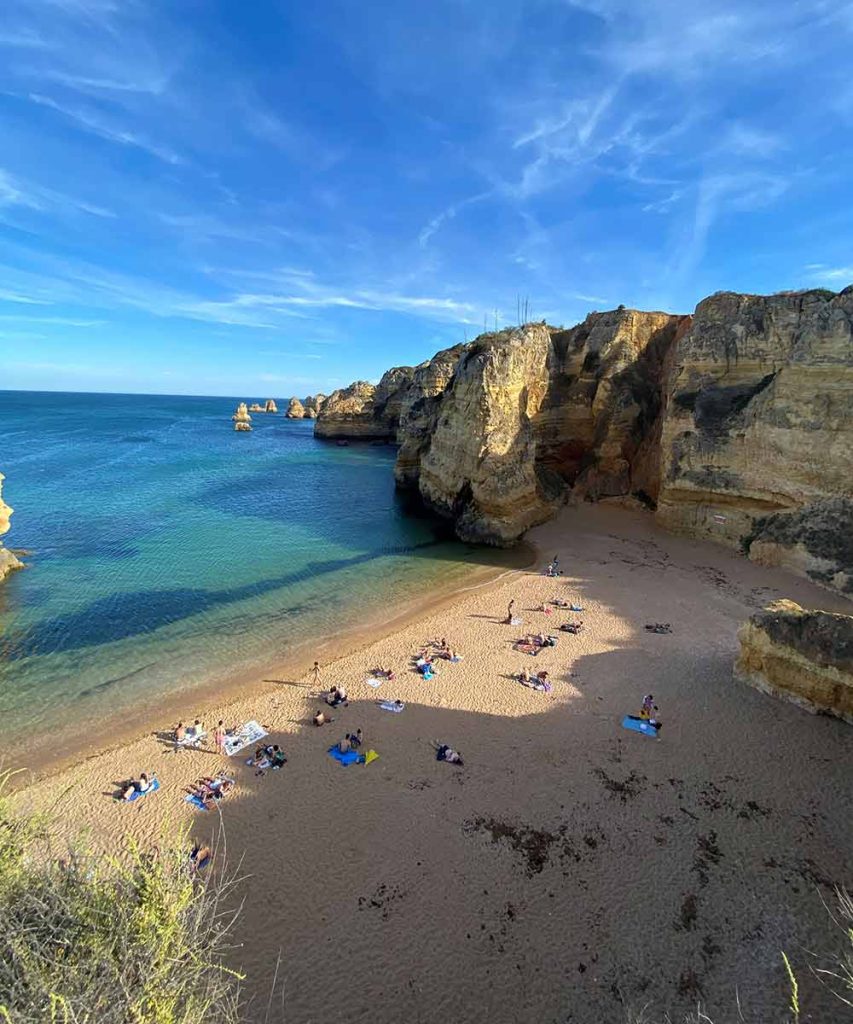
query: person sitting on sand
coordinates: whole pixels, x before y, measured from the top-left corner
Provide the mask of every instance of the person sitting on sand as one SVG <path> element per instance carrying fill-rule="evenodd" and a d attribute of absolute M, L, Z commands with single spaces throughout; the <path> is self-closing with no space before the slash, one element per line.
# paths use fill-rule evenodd
<path fill-rule="evenodd" d="M 643 697 L 639 718 L 642 720 L 651 722 L 653 719 L 653 712 L 658 712 L 658 707 L 654 703 L 654 699 L 652 694 L 648 694 Z"/>
<path fill-rule="evenodd" d="M 447 745 L 442 744 L 437 748 L 436 755 L 437 760 L 461 766 L 464 764 L 461 754 L 455 751 Z"/>
<path fill-rule="evenodd" d="M 350 746 L 353 750 L 357 750 L 363 745 L 363 733 L 361 728 L 358 728 L 355 733 L 349 735 Z"/>
<path fill-rule="evenodd" d="M 333 708 L 347 703 L 347 694 L 343 687 L 332 686 L 326 698 L 326 703 Z"/>
<path fill-rule="evenodd" d="M 135 792 L 141 794 L 148 792 L 151 788 L 153 784 L 153 777 L 151 778 L 145 773 L 142 772 L 138 780 L 131 780 L 126 786 L 122 792 L 121 800 L 129 801 Z"/>
<path fill-rule="evenodd" d="M 550 692 L 551 688 L 548 671 L 542 670 L 537 675 L 534 685 L 537 690 L 546 691 Z"/>
<path fill-rule="evenodd" d="M 528 686 L 530 683 L 530 677 L 529 673 L 526 669 L 522 669 L 517 677 L 518 681 L 523 685 Z"/>
<path fill-rule="evenodd" d="M 272 768 L 277 769 L 283 766 L 287 762 L 287 758 L 283 750 L 277 745 L 273 745 L 271 756 Z"/>
<path fill-rule="evenodd" d="M 352 748 L 351 739 L 350 734 L 346 734 L 344 738 L 340 740 L 338 744 L 338 748 L 341 753 L 348 753 Z"/>
<path fill-rule="evenodd" d="M 269 760 L 272 753 L 272 747 L 268 745 L 262 746 L 256 748 L 251 764 L 255 767 L 260 766 L 265 760 Z"/>
<path fill-rule="evenodd" d="M 318 727 L 326 724 L 330 724 L 334 719 L 325 715 L 324 711 L 317 711 L 312 720 L 314 725 Z"/>

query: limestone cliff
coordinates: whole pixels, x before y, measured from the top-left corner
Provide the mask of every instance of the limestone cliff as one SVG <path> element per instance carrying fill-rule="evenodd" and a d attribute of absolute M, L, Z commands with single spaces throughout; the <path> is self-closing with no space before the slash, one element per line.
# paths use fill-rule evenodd
<path fill-rule="evenodd" d="M 767 692 L 791 701 L 810 711 L 832 714 L 853 724 L 853 616 L 803 609 L 791 601 L 779 601 L 751 617 L 739 632 L 740 652 L 734 667 L 735 678 Z"/>
<path fill-rule="evenodd" d="M 289 404 L 285 414 L 287 418 L 294 419 L 300 419 L 305 417 L 306 411 L 302 402 L 297 397 L 292 397 L 289 402 Z"/>
<path fill-rule="evenodd" d="M 339 439 L 396 440 L 402 402 L 414 374 L 414 367 L 397 367 L 386 372 L 377 386 L 363 381 L 355 382 L 346 388 L 334 391 L 322 404 L 315 421 L 314 434 L 318 437 Z"/>
<path fill-rule="evenodd" d="M 24 566 L 17 557 L 0 543 L 0 582 L 11 572 Z M 5 477 L 0 472 L 0 536 L 4 535 L 10 529 L 10 519 L 13 509 L 4 502 L 2 496 L 2 484 Z"/>
<path fill-rule="evenodd" d="M 460 537 L 498 544 L 512 543 L 532 524 L 544 520 L 567 495 L 594 498 L 638 493 L 651 502 L 657 495 L 657 467 L 653 439 L 660 420 L 662 379 L 665 362 L 685 318 L 664 314 L 621 309 L 606 313 L 594 313 L 572 330 L 557 330 L 538 323 L 482 336 L 454 355 L 459 365 L 420 421 L 420 431 L 410 428 L 411 415 L 400 425 L 403 442 L 398 458 L 397 479 L 403 485 L 416 483 L 427 505 L 454 519 Z"/>
<path fill-rule="evenodd" d="M 401 488 L 415 488 L 419 479 L 421 458 L 428 449 L 435 429 L 442 396 L 452 378 L 466 346 L 460 344 L 440 352 L 414 369 L 411 382 L 401 401 L 397 438 L 400 445 L 395 465 L 395 479 Z"/>
<path fill-rule="evenodd" d="M 832 506 L 833 527 L 819 529 L 809 524 L 827 519 L 827 499 L 853 497 L 853 287 L 839 294 L 817 291 L 761 296 L 720 293 L 701 302 L 677 346 L 665 393 L 666 410 L 661 437 L 661 488 L 656 516 L 668 528 L 742 547 L 756 560 L 774 562 L 841 588 L 850 587 L 851 547 L 832 543 L 829 533 L 837 527 L 848 536 L 853 524 L 850 501 Z"/>

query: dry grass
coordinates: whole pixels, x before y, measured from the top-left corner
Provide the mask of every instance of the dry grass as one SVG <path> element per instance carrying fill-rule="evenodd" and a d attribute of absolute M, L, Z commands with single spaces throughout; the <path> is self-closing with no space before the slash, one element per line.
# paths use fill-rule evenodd
<path fill-rule="evenodd" d="M 186 835 L 174 835 L 174 841 L 148 854 L 131 842 L 122 860 L 91 856 L 83 845 L 59 855 L 52 847 L 45 817 L 14 813 L 3 793 L 9 774 L 0 774 L 0 991 L 0 1021 L 13 1024 L 235 1024 L 240 1020 L 238 977 L 222 964 L 235 911 L 224 909 L 235 883 L 209 871 L 200 876 L 191 871 Z"/>

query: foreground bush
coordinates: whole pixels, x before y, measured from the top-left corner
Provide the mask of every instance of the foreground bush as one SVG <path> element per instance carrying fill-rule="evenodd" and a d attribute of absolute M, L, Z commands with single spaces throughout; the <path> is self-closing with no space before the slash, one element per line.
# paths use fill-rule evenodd
<path fill-rule="evenodd" d="M 234 916 L 223 911 L 222 901 L 231 885 L 214 877 L 192 877 L 186 846 L 180 839 L 151 856 L 131 843 L 123 861 L 93 857 L 82 851 L 55 856 L 43 817 L 14 813 L 2 790 L 9 777 L 0 775 L 0 1024 L 234 1024 L 238 1023 L 237 976 L 222 965 L 228 928 Z"/>

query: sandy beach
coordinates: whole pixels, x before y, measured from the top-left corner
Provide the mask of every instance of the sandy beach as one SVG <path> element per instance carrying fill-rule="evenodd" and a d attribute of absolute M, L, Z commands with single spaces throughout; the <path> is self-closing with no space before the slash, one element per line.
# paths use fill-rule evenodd
<path fill-rule="evenodd" d="M 787 994 L 781 949 L 799 970 L 804 1021 L 842 1021 L 843 1009 L 808 975 L 806 951 L 824 951 L 831 938 L 825 908 L 837 885 L 853 886 L 853 730 L 837 720 L 812 715 L 732 681 L 737 628 L 752 611 L 781 596 L 811 607 L 850 611 L 849 603 L 788 574 L 754 565 L 725 549 L 659 531 L 648 514 L 603 504 L 571 508 L 529 535 L 546 562 L 558 553 L 562 578 L 518 569 L 321 668 L 323 685 L 344 684 L 351 700 L 330 727 L 313 728 L 312 681 L 282 671 L 273 683 L 256 680 L 228 704 L 187 705 L 181 718 L 262 722 L 290 758 L 283 770 L 259 776 L 238 756 L 226 760 L 211 750 L 176 753 L 152 734 L 175 724 L 162 708 L 150 707 L 146 734 L 32 784 L 18 795 L 25 805 L 50 809 L 61 836 L 85 828 L 98 848 L 118 853 L 130 837 L 154 844 L 166 825 L 187 824 L 198 839 L 220 838 L 213 869 L 227 863 L 244 877 L 232 963 L 246 972 L 253 1019 L 317 1024 L 331 1019 L 378 1024 L 451 1018 L 475 1024 L 618 1022 L 645 1006 L 676 1016 L 701 1002 L 715 1022 L 736 1020 L 782 1022 Z M 195 811 L 181 799 L 184 785 L 222 770 L 238 781 L 218 814 Z M 444 636 L 465 658 L 425 683 L 412 668 L 412 657 L 428 640 Z M 331 744 L 359 726 L 379 760 L 343 768 L 325 754 Z M 647 691 L 654 693 L 664 727 L 655 740 L 620 727 Z M 111 799 L 117 782 L 145 770 L 157 772 L 161 791 L 130 806 Z M 555 634 L 559 642 L 533 658 L 513 650 L 512 643 L 527 630 Z M 526 690 L 512 677 L 523 668 L 548 671 L 555 684 L 550 695 Z M 433 740 L 463 752 L 464 769 L 435 761 Z M 374 690 L 364 682 L 375 665 L 391 666 L 398 678 Z M 580 614 L 534 610 L 556 597 L 583 605 Z M 374 702 L 393 697 L 407 702 L 403 714 L 387 714 Z M 502 625 L 511 598 L 525 625 Z M 279 983 L 267 1018 L 271 981 L 280 954 Z M 585 627 L 576 637 L 557 628 L 579 618 Z M 669 634 L 648 633 L 644 625 L 670 622 Z"/>

